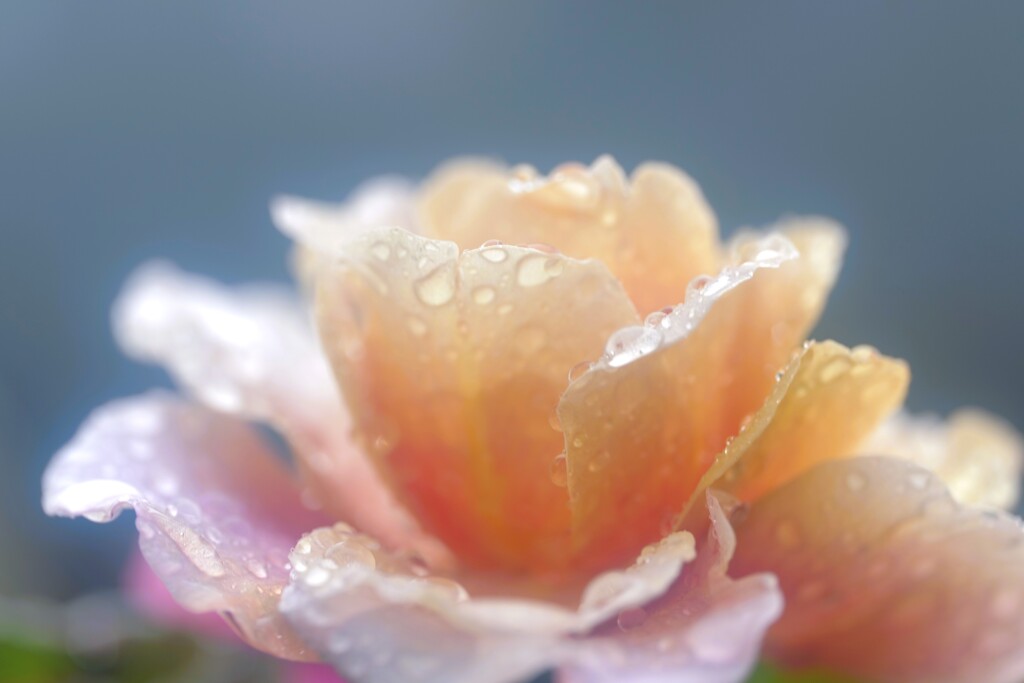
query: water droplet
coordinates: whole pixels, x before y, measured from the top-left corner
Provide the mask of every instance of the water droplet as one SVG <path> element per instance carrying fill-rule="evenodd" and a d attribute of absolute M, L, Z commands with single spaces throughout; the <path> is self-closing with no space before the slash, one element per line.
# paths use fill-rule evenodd
<path fill-rule="evenodd" d="M 560 453 L 553 460 L 550 467 L 550 476 L 552 483 L 559 487 L 566 487 L 568 479 L 567 464 L 567 458 L 565 453 Z"/>
<path fill-rule="evenodd" d="M 506 315 L 513 310 L 513 305 L 508 303 L 499 305 L 497 312 L 500 315 Z"/>
<path fill-rule="evenodd" d="M 341 568 L 357 565 L 361 565 L 371 569 L 376 566 L 376 559 L 372 551 L 357 541 L 343 539 L 330 547 L 324 552 L 324 557 L 334 562 Z"/>
<path fill-rule="evenodd" d="M 698 275 L 691 280 L 688 284 L 686 294 L 687 298 L 691 297 L 703 292 L 714 279 L 711 275 Z"/>
<path fill-rule="evenodd" d="M 500 242 L 496 241 L 484 242 L 484 247 L 480 253 L 483 258 L 488 261 L 495 264 L 504 262 L 508 257 L 508 251 L 502 247 Z"/>
<path fill-rule="evenodd" d="M 558 415 L 557 408 L 549 413 L 548 418 L 548 422 L 552 429 L 558 432 L 562 431 L 560 420 Z"/>
<path fill-rule="evenodd" d="M 519 285 L 525 287 L 533 287 L 538 286 L 556 277 L 562 273 L 564 266 L 563 259 L 542 253 L 530 253 L 521 258 L 517 265 L 516 278 Z"/>
<path fill-rule="evenodd" d="M 495 299 L 496 293 L 495 288 L 488 286 L 481 286 L 474 289 L 472 295 L 473 299 L 477 304 L 484 305 L 491 303 Z"/>
<path fill-rule="evenodd" d="M 330 580 L 331 576 L 329 572 L 324 568 L 320 566 L 313 566 L 305 572 L 302 578 L 303 582 L 309 587 L 315 588 L 325 585 Z"/>
<path fill-rule="evenodd" d="M 859 472 L 849 472 L 846 477 L 846 488 L 852 492 L 858 492 L 863 490 L 867 486 L 867 481 L 864 475 Z"/>
<path fill-rule="evenodd" d="M 568 377 L 568 381 L 571 383 L 583 375 L 592 367 L 592 363 L 589 361 L 583 361 L 575 365 L 569 370 Z"/>
<path fill-rule="evenodd" d="M 440 593 L 445 597 L 456 602 L 463 602 L 469 599 L 469 594 L 463 586 L 456 582 L 450 579 L 439 577 L 424 578 L 424 580 L 432 589 Z"/>
<path fill-rule="evenodd" d="M 826 364 L 819 372 L 819 380 L 823 383 L 829 383 L 844 373 L 849 367 L 849 361 L 844 357 L 838 357 Z"/>
<path fill-rule="evenodd" d="M 420 319 L 414 316 L 410 316 L 407 320 L 407 327 L 412 334 L 417 337 L 421 337 L 425 335 L 428 329 L 426 323 Z"/>
<path fill-rule="evenodd" d="M 595 473 L 605 468 L 609 464 L 611 457 L 609 451 L 602 449 L 593 454 L 587 463 L 588 472 Z"/>
<path fill-rule="evenodd" d="M 614 333 L 608 340 L 605 351 L 605 357 L 610 367 L 620 367 L 636 360 L 656 350 L 662 342 L 662 336 L 657 330 L 642 326 L 629 326 L 621 329 Z"/>
<path fill-rule="evenodd" d="M 267 568 L 262 562 L 254 558 L 249 560 L 246 564 L 247 569 L 256 577 L 260 579 L 265 579 L 268 575 Z"/>
<path fill-rule="evenodd" d="M 425 304 L 431 306 L 441 306 L 447 304 L 453 299 L 455 292 L 455 271 L 450 262 L 439 266 L 415 283 L 414 287 L 417 297 Z"/>
<path fill-rule="evenodd" d="M 617 618 L 617 624 L 620 630 L 627 631 L 641 626 L 647 620 L 647 612 L 642 606 L 621 611 Z"/>
<path fill-rule="evenodd" d="M 390 256 L 391 252 L 389 245 L 383 242 L 377 242 L 370 249 L 371 253 L 380 261 L 387 261 Z"/>
<path fill-rule="evenodd" d="M 913 490 L 924 490 L 927 486 L 930 478 L 927 472 L 919 471 L 921 472 L 915 472 L 909 475 L 908 479 L 908 483 Z"/>

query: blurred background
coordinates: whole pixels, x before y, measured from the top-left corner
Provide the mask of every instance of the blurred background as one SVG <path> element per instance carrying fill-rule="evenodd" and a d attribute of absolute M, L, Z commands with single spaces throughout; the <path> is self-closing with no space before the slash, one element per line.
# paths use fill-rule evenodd
<path fill-rule="evenodd" d="M 1024 326 L 1021 265 L 1024 248 L 1024 3 L 634 3 L 468 2 L 290 3 L 267 2 L 85 3 L 8 0 L 0 5 L 0 558 L 0 595 L 64 599 L 115 584 L 135 535 L 129 518 L 107 526 L 44 518 L 39 506 L 41 469 L 93 406 L 167 381 L 160 371 L 123 360 L 110 339 L 108 309 L 126 275 L 145 258 L 159 256 L 230 282 L 286 278 L 286 240 L 271 227 L 267 200 L 281 191 L 339 201 L 363 178 L 386 171 L 421 176 L 445 158 L 470 152 L 541 167 L 613 153 L 627 169 L 648 158 L 680 164 L 701 183 L 726 232 L 742 225 L 763 225 L 788 212 L 828 214 L 846 224 L 852 237 L 845 269 L 816 336 L 872 345 L 910 360 L 915 374 L 908 405 L 916 411 L 944 412 L 963 404 L 984 405 L 1024 429 Z"/>

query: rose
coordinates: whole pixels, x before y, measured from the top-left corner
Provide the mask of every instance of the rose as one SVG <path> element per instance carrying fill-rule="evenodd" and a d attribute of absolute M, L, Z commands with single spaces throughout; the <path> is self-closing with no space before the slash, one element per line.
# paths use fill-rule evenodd
<path fill-rule="evenodd" d="M 722 249 L 713 215 L 692 180 L 669 166 L 645 164 L 628 181 L 614 161 L 602 157 L 592 167 L 563 166 L 550 175 L 469 162 L 445 167 L 419 192 L 396 180 L 374 182 L 341 208 L 284 198 L 273 206 L 278 224 L 297 241 L 296 268 L 315 305 L 322 355 L 299 302 L 270 288 L 229 291 L 161 264 L 142 268 L 115 309 L 115 330 L 129 354 L 166 364 L 193 402 L 157 393 L 101 408 L 53 462 L 44 481 L 47 511 L 107 520 L 125 506 L 135 508 L 143 554 L 180 602 L 195 611 L 218 611 L 253 645 L 283 657 L 323 659 L 357 681 L 508 681 L 555 666 L 567 680 L 742 680 L 759 651 L 765 628 L 767 653 L 785 663 L 830 668 L 881 681 L 1008 681 L 1024 675 L 1022 535 L 1016 520 L 980 506 L 1010 507 L 1016 499 L 1021 450 L 1018 435 L 989 417 L 968 413 L 945 425 L 899 416 L 877 428 L 901 403 L 908 379 L 906 366 L 863 346 L 851 350 L 833 342 L 803 344 L 837 273 L 844 240 L 841 229 L 824 219 L 790 219 L 768 234 L 742 233 Z M 298 485 L 247 421 L 267 422 L 288 439 L 302 483 Z M 349 408 L 340 407 L 331 368 Z"/>

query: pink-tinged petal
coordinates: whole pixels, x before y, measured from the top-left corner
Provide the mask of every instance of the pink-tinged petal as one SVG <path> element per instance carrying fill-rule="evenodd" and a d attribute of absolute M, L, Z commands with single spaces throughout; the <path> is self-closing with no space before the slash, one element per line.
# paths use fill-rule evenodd
<path fill-rule="evenodd" d="M 528 165 L 508 169 L 481 161 L 458 161 L 442 167 L 427 181 L 420 204 L 420 219 L 428 235 L 457 242 L 462 249 L 474 248 L 491 239 L 513 244 L 545 243 L 575 258 L 599 258 L 622 283 L 640 312 L 647 313 L 681 300 L 689 280 L 702 273 L 714 272 L 719 266 L 717 221 L 696 183 L 681 171 L 667 164 L 649 163 L 638 167 L 629 180 L 612 157 L 602 156 L 589 167 L 566 163 L 544 178 Z"/>
<path fill-rule="evenodd" d="M 350 522 L 396 546 L 425 544 L 404 512 L 399 508 L 366 459 L 349 438 L 351 421 L 343 407 L 329 367 L 319 347 L 309 316 L 293 293 L 270 284 L 229 289 L 207 279 L 184 273 L 166 263 L 145 264 L 131 277 L 114 309 L 114 329 L 120 344 L 132 357 L 165 365 L 179 383 L 199 401 L 217 410 L 268 422 L 283 433 L 293 447 L 310 493 L 331 515 Z"/>
<path fill-rule="evenodd" d="M 135 552 L 129 560 L 123 576 L 123 587 L 131 602 L 140 612 L 157 622 L 210 637 L 237 642 L 237 634 L 221 617 L 212 612 L 194 612 L 184 609 L 172 595 L 162 580 L 153 570 L 140 552 Z"/>
<path fill-rule="evenodd" d="M 341 524 L 331 528 L 318 530 L 303 538 L 292 552 L 293 580 L 282 598 L 281 609 L 306 641 L 343 674 L 359 681 L 403 681 L 483 683 L 520 680 L 578 656 L 581 637 L 618 614 L 637 609 L 664 594 L 676 580 L 683 566 L 694 557 L 693 537 L 679 532 L 646 549 L 632 567 L 597 576 L 583 591 L 575 609 L 558 602 L 509 597 L 471 596 L 461 584 L 445 576 L 431 575 L 426 567 L 383 551 L 377 543 Z"/>
<path fill-rule="evenodd" d="M 699 279 L 692 283 L 685 302 L 668 312 L 650 315 L 643 325 L 621 329 L 608 340 L 604 356 L 569 385 L 557 409 L 565 437 L 575 546 L 589 566 L 615 566 L 663 533 L 665 522 L 680 511 L 703 473 L 731 434 L 722 428 L 723 391 L 734 384 L 726 363 L 735 325 L 732 297 L 741 296 L 743 288 L 756 286 L 766 272 L 787 267 L 798 255 L 792 243 L 777 233 L 751 243 L 742 253 L 744 260 L 726 267 L 717 277 Z M 737 340 L 736 353 L 764 345 L 771 330 Z"/>
<path fill-rule="evenodd" d="M 786 612 L 768 634 L 768 653 L 788 664 L 829 669 L 880 683 L 1016 683 L 1024 678 L 1024 539 L 1020 520 L 1001 513 L 959 507 L 938 477 L 903 459 L 864 457 L 825 462 L 754 503 L 743 519 L 734 519 L 738 541 L 732 572 L 736 577 L 767 570 L 777 574 L 786 598 Z"/>
<path fill-rule="evenodd" d="M 954 498 L 962 504 L 1012 510 L 1019 500 L 1024 458 L 1024 439 L 1011 425 L 980 410 L 966 409 L 955 412 L 946 422 L 931 416 L 914 417 L 904 413 L 897 415 L 879 427 L 859 449 L 864 454 L 905 458 L 933 472 L 945 482 Z"/>
<path fill-rule="evenodd" d="M 277 613 L 277 602 L 287 578 L 287 553 L 301 533 L 320 519 L 304 509 L 289 473 L 252 428 L 237 419 L 190 405 L 161 392 L 115 402 L 95 411 L 68 445 L 55 456 L 43 478 L 43 504 L 47 514 L 109 521 L 129 507 L 136 511 L 142 554 L 179 603 L 193 611 L 222 613 L 251 645 L 279 656 L 302 659 L 312 656 Z"/>
<path fill-rule="evenodd" d="M 559 680 L 565 683 L 621 682 L 626 683 L 737 683 L 745 678 L 757 660 L 764 632 L 782 613 L 782 596 L 775 578 L 769 574 L 755 574 L 736 581 L 726 575 L 735 547 L 735 535 L 718 499 L 707 495 L 709 519 L 707 538 L 700 548 L 696 561 L 687 566 L 681 576 L 665 595 L 643 608 L 622 612 L 615 622 L 604 625 L 583 642 L 570 663 L 562 666 Z"/>
<path fill-rule="evenodd" d="M 493 245 L 460 253 L 455 243 L 431 240 L 400 230 L 383 230 L 353 239 L 318 285 L 317 314 L 323 341 L 355 420 L 356 431 L 394 491 L 429 532 L 434 533 L 462 559 L 476 567 L 552 571 L 562 570 L 570 560 L 568 494 L 556 470 L 565 443 L 552 418 L 571 369 L 580 362 L 597 356 L 610 332 L 638 319 L 630 300 L 600 262 L 580 261 L 541 249 Z"/>
<path fill-rule="evenodd" d="M 272 203 L 270 211 L 279 230 L 295 241 L 294 266 L 300 281 L 311 286 L 319 269 L 330 263 L 323 255 L 336 252 L 337 248 L 353 236 L 371 229 L 394 227 L 416 232 L 414 187 L 405 179 L 398 177 L 380 177 L 363 183 L 342 203 L 334 204 L 287 196 L 276 197 Z"/>

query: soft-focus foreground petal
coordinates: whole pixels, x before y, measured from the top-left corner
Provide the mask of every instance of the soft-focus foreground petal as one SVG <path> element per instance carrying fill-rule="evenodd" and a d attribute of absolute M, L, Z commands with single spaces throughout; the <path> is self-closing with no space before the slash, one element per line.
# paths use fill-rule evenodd
<path fill-rule="evenodd" d="M 955 413 L 945 422 L 931 416 L 915 417 L 901 413 L 881 425 L 858 450 L 867 455 L 882 455 L 905 458 L 932 471 L 945 482 L 954 498 L 962 504 L 1012 510 L 1019 500 L 1024 456 L 1024 443 L 1020 434 L 1006 422 L 979 410 L 965 409 Z"/>
<path fill-rule="evenodd" d="M 428 576 L 423 568 L 382 551 L 374 541 L 341 525 L 316 531 L 303 539 L 292 554 L 293 581 L 282 598 L 282 609 L 301 635 L 345 676 L 368 683 L 402 682 L 489 683 L 521 680 L 544 669 L 564 665 L 571 680 L 606 680 L 601 673 L 614 670 L 625 676 L 614 680 L 739 681 L 753 662 L 761 633 L 782 608 L 774 580 L 763 575 L 733 582 L 723 575 L 733 546 L 728 524 L 714 527 L 725 539 L 708 543 L 706 556 L 679 573 L 694 556 L 694 540 L 688 533 L 676 533 L 645 549 L 633 567 L 597 576 L 585 589 L 577 609 L 528 599 L 470 597 L 461 585 L 447 578 Z"/>
<path fill-rule="evenodd" d="M 822 461 L 854 454 L 854 448 L 903 402 L 909 381 L 909 369 L 904 362 L 879 355 L 873 348 L 861 346 L 852 350 L 832 341 L 807 344 L 786 370 L 761 408 L 744 426 L 737 437 L 731 441 L 702 479 L 694 502 L 700 504 L 700 492 L 711 487 L 728 492 L 740 500 L 749 502 L 772 490 Z"/>
<path fill-rule="evenodd" d="M 328 512 L 396 546 L 422 544 L 406 514 L 398 507 L 374 470 L 349 437 L 351 421 L 343 407 L 329 367 L 321 351 L 308 315 L 292 293 L 270 285 L 229 289 L 207 279 L 181 272 L 167 263 L 152 263 L 142 266 L 128 282 L 114 309 L 114 329 L 119 342 L 127 354 L 144 361 L 163 363 L 178 382 L 198 400 L 215 409 L 268 422 L 283 433 L 295 450 L 296 458 L 312 495 Z"/>
<path fill-rule="evenodd" d="M 803 253 L 781 232 L 764 236 L 742 235 L 732 246 L 734 262 L 715 277 L 700 277 L 690 284 L 685 302 L 666 313 L 649 315 L 644 325 L 618 331 L 608 342 L 605 356 L 569 386 L 558 408 L 566 439 L 569 485 L 576 545 L 596 563 L 619 562 L 659 535 L 695 490 L 698 480 L 746 416 L 760 406 L 774 382 L 775 373 L 784 366 L 815 319 L 832 280 L 842 240 L 837 228 L 800 227 L 786 232 L 799 238 Z M 759 359 L 755 365 L 743 359 L 749 356 Z"/>
<path fill-rule="evenodd" d="M 242 421 L 181 402 L 160 392 L 108 404 L 92 415 L 69 444 L 57 454 L 44 475 L 43 502 L 47 514 L 109 521 L 127 507 L 136 510 L 141 550 L 151 566 L 181 604 L 194 611 L 217 611 L 225 616 L 249 644 L 281 657 L 304 659 L 311 656 L 276 612 L 279 596 L 288 576 L 286 555 L 301 533 L 320 519 L 304 509 L 288 472 L 252 429 Z"/>
<path fill-rule="evenodd" d="M 718 500 L 710 495 L 706 497 L 709 518 L 707 538 L 699 551 L 695 562 L 687 566 L 682 575 L 664 596 L 641 608 L 622 612 L 614 623 L 605 624 L 581 644 L 573 661 L 563 666 L 560 681 L 567 683 L 732 683 L 744 680 L 758 657 L 763 634 L 782 612 L 782 596 L 774 576 L 767 574 L 754 574 L 739 580 L 730 579 L 726 573 L 735 549 L 735 536 Z"/>
<path fill-rule="evenodd" d="M 1020 521 L 1002 513 L 959 507 L 938 478 L 908 461 L 892 458 L 862 457 L 826 462 L 755 502 L 743 518 L 734 520 L 739 543 L 731 574 L 770 571 L 778 576 L 787 600 L 784 615 L 768 634 L 768 653 L 790 665 L 827 668 L 879 683 L 1016 683 L 1024 678 L 1024 539 Z"/>
<path fill-rule="evenodd" d="M 531 167 L 519 166 L 510 170 L 483 162 L 461 161 L 443 167 L 426 183 L 418 215 L 427 235 L 455 241 L 464 249 L 474 248 L 491 239 L 518 245 L 546 243 L 572 257 L 600 259 L 622 283 L 641 313 L 647 313 L 682 300 L 688 282 L 699 274 L 715 272 L 719 266 L 717 222 L 695 181 L 668 164 L 650 163 L 639 166 L 629 180 L 612 157 L 602 156 L 589 167 L 567 163 L 543 178 Z"/>
<path fill-rule="evenodd" d="M 497 245 L 460 253 L 455 243 L 430 240 L 399 230 L 384 230 L 353 239 L 331 272 L 323 274 L 318 287 L 317 310 L 322 338 L 352 412 L 358 434 L 396 492 L 425 527 L 471 564 L 509 569 L 554 568 L 567 560 L 569 519 L 564 481 L 551 475 L 564 441 L 551 422 L 569 371 L 578 361 L 598 355 L 604 339 L 615 329 L 638 319 L 627 296 L 599 262 L 575 260 L 542 250 Z"/>
<path fill-rule="evenodd" d="M 312 285 L 319 270 L 328 264 L 323 255 L 335 252 L 338 246 L 356 234 L 372 229 L 394 227 L 416 232 L 415 209 L 415 188 L 404 178 L 386 176 L 370 180 L 358 187 L 343 203 L 333 204 L 289 196 L 281 196 L 274 199 L 271 205 L 271 212 L 276 226 L 296 243 L 293 266 L 300 280 L 307 286 Z"/>

